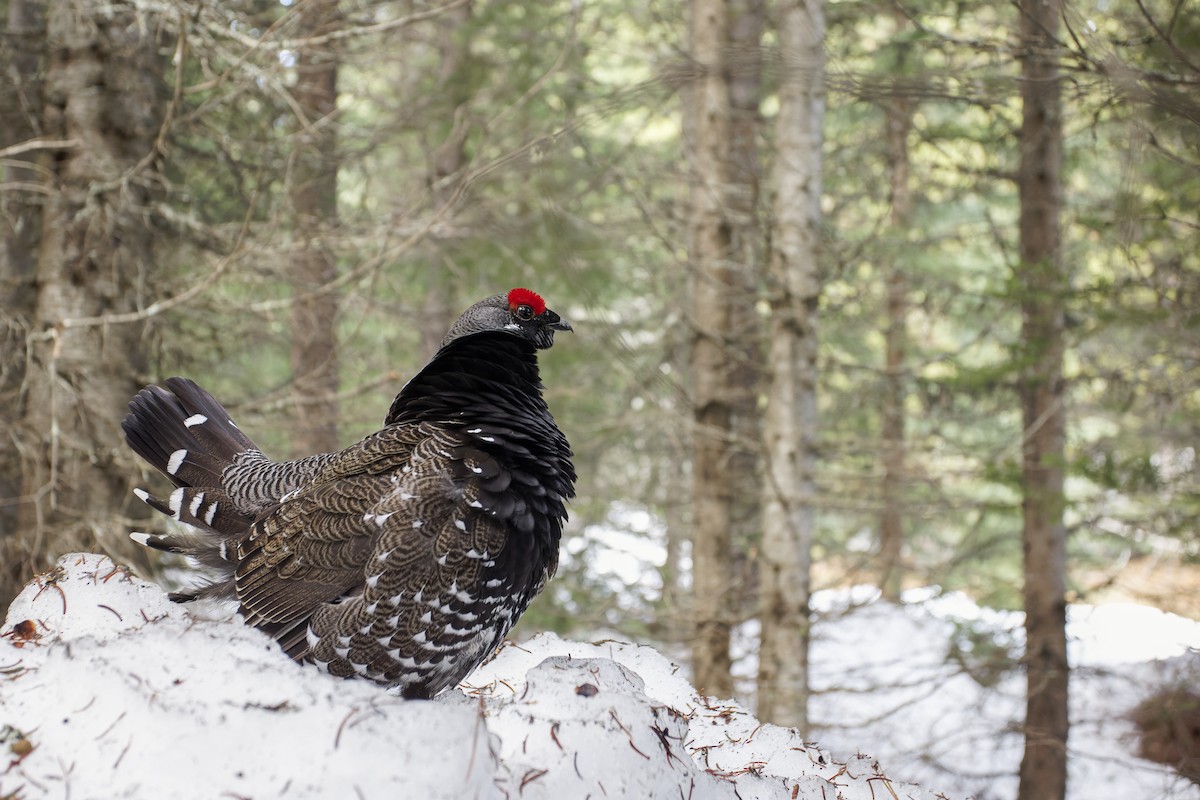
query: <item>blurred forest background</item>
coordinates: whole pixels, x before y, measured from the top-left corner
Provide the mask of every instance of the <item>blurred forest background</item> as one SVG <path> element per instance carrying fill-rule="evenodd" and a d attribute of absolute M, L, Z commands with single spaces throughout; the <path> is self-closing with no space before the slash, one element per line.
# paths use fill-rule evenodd
<path fill-rule="evenodd" d="M 1008 3 L 752 0 L 488 2 L 93 0 L 0 0 L 0 606 L 60 552 L 98 548 L 150 575 L 165 568 L 129 543 L 126 533 L 158 524 L 130 493 L 149 479 L 119 437 L 125 404 L 142 385 L 179 373 L 206 385 L 268 454 L 282 458 L 342 447 L 379 426 L 392 396 L 433 351 L 449 323 L 473 300 L 527 284 L 576 327 L 541 359 L 550 404 L 575 449 L 580 480 L 559 574 L 521 627 L 654 642 L 691 664 L 696 684 L 717 695 L 749 694 L 763 718 L 804 727 L 809 596 L 815 589 L 872 583 L 891 601 L 907 586 L 962 590 L 983 605 L 1027 611 L 1030 743 L 1022 767 L 1022 797 L 1056 797 L 1066 730 L 1065 603 L 1130 599 L 1200 618 L 1200 482 L 1195 449 L 1200 429 L 1200 12 L 1185 0 L 1022 0 Z M 615 547 L 647 569 L 612 573 L 597 567 Z M 735 687 L 732 675 L 745 657 L 756 663 L 756 680 Z"/>

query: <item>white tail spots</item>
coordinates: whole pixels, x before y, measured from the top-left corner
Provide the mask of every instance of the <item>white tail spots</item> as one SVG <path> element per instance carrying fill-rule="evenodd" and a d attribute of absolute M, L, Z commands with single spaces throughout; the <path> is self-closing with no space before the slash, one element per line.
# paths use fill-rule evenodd
<path fill-rule="evenodd" d="M 476 466 L 471 466 L 470 469 L 475 474 L 482 474 L 484 468 Z"/>
<path fill-rule="evenodd" d="M 446 566 L 448 554 L 443 554 L 436 559 L 436 563 L 440 566 Z"/>
<path fill-rule="evenodd" d="M 495 443 L 495 438 L 491 436 L 480 436 L 480 439 L 487 442 L 491 443 Z"/>
<path fill-rule="evenodd" d="M 364 514 L 362 518 L 363 522 L 374 522 L 376 526 L 382 528 L 386 522 L 395 512 L 387 512 L 382 514 L 374 514 L 368 513 Z M 380 558 L 383 560 L 384 556 Z"/>
<path fill-rule="evenodd" d="M 132 540 L 143 546 L 150 546 L 149 541 L 152 535 L 142 532 L 132 532 L 128 535 Z"/>
<path fill-rule="evenodd" d="M 203 491 L 192 497 L 189 509 L 191 516 L 198 518 L 200 507 L 203 503 L 205 495 Z"/>
<path fill-rule="evenodd" d="M 171 512 L 174 519 L 179 520 L 185 490 L 181 487 L 174 490 L 171 494 L 168 501 L 168 507 Z"/>
<path fill-rule="evenodd" d="M 184 448 L 173 452 L 168 460 L 167 467 L 168 474 L 175 475 L 185 460 L 188 451 Z"/>
<path fill-rule="evenodd" d="M 184 421 L 185 427 L 190 428 L 196 425 L 202 424 L 208 421 L 208 418 L 204 415 L 200 414 L 196 414 L 189 417 Z"/>
<path fill-rule="evenodd" d="M 491 589 L 499 587 L 502 583 L 502 579 L 493 579 L 485 582 L 483 587 Z"/>
<path fill-rule="evenodd" d="M 306 627 L 305 639 L 308 645 L 311 649 L 315 649 L 321 640 L 319 636 L 314 631 L 311 625 Z"/>
<path fill-rule="evenodd" d="M 143 489 L 139 488 L 134 488 L 133 492 L 137 498 L 143 502 L 148 502 L 150 496 L 148 492 Z"/>
<path fill-rule="evenodd" d="M 460 519 L 455 519 L 455 527 L 461 531 L 466 531 L 467 527 L 464 520 Z"/>
<path fill-rule="evenodd" d="M 424 524 L 423 520 L 418 518 L 412 521 L 412 528 L 417 529 L 422 528 Z"/>
<path fill-rule="evenodd" d="M 218 509 L 218 502 L 214 502 L 209 505 L 204 517 L 204 522 L 211 526 L 213 522 Z"/>
<path fill-rule="evenodd" d="M 470 434 L 478 434 L 482 432 L 482 428 L 478 428 L 468 429 L 466 432 Z"/>
<path fill-rule="evenodd" d="M 471 500 L 468 504 L 469 507 L 478 509 L 482 509 L 484 506 L 480 501 L 476 499 L 477 500 Z"/>

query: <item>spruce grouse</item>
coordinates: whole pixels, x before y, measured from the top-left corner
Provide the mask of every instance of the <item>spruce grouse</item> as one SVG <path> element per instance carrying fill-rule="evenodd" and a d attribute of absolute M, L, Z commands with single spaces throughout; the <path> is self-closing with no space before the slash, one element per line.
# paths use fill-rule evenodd
<path fill-rule="evenodd" d="M 139 498 L 193 530 L 162 535 L 132 534 L 142 545 L 190 556 L 220 573 L 215 583 L 172 599 L 225 598 L 237 600 L 246 622 L 272 635 L 293 659 L 313 662 L 335 676 L 363 676 L 414 697 L 429 697 L 457 684 L 491 654 L 556 569 L 566 501 L 574 495 L 572 452 L 543 399 L 536 350 L 552 347 L 555 332 L 572 328 L 533 291 L 517 289 L 477 302 L 453 324 L 434 357 L 403 388 L 392 404 L 382 430 L 341 451 L 275 463 L 241 432 L 213 397 L 190 380 L 174 377 L 138 392 L 122 425 L 130 447 L 177 486 L 166 501 L 137 490 Z"/>

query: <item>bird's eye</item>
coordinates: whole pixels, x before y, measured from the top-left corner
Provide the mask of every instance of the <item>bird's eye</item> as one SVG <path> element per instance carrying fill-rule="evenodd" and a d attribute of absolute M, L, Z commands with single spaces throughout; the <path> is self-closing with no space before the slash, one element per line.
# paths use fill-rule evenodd
<path fill-rule="evenodd" d="M 532 307 L 526 304 L 519 304 L 516 309 L 516 315 L 520 320 L 527 321 L 532 319 L 534 315 Z"/>

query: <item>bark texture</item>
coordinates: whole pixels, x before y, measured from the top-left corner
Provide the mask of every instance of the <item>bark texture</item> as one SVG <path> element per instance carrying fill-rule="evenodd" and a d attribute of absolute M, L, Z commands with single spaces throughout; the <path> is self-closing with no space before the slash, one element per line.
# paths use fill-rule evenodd
<path fill-rule="evenodd" d="M 771 308 L 767 368 L 769 377 L 764 427 L 763 541 L 761 563 L 761 637 L 757 714 L 762 720 L 807 730 L 810 571 L 814 521 L 817 358 L 817 316 L 821 285 L 819 263 L 824 109 L 824 8 L 822 0 L 792 0 L 779 9 L 779 38 L 781 57 L 780 107 L 776 130 L 776 152 L 772 175 L 773 206 L 768 288 Z"/>
<path fill-rule="evenodd" d="M 337 342 L 338 294 L 325 288 L 337 277 L 337 263 L 332 244 L 338 222 L 337 195 L 338 168 L 336 115 L 338 59 L 334 43 L 322 38 L 337 30 L 340 23 L 337 0 L 307 0 L 297 5 L 299 37 L 309 40 L 297 52 L 297 78 L 293 93 L 300 115 L 290 190 L 297 252 L 291 271 L 294 299 L 292 310 L 291 363 L 293 376 L 294 420 L 292 431 L 292 454 L 299 457 L 337 449 L 339 405 L 337 398 L 339 376 Z"/>
<path fill-rule="evenodd" d="M 0 174 L 0 231 L 2 235 L 0 255 L 0 564 L 20 562 L 19 547 L 9 551 L 17 526 L 22 471 L 18 448 L 21 407 L 21 389 L 25 374 L 25 346 L 36 309 L 36 261 L 44 186 L 39 175 L 41 150 L 30 150 L 5 157 Z M 0 149 L 36 140 L 41 130 L 42 65 L 45 42 L 44 4 L 27 0 L 9 0 L 6 31 L 9 35 L 0 59 Z M 8 585 L 9 574 L 0 575 L 0 598 L 11 596 L 17 587 Z"/>
<path fill-rule="evenodd" d="M 157 187 L 158 137 L 167 104 L 153 26 L 129 4 L 80 0 L 47 5 L 43 136 L 69 144 L 48 152 L 36 274 L 35 317 L 18 434 L 22 465 L 22 501 L 18 513 L 19 547 L 4 565 L 9 574 L 26 577 L 66 550 L 103 547 L 128 563 L 139 561 L 121 519 L 142 504 L 131 505 L 131 460 L 126 457 L 118 423 L 129 400 L 145 378 L 144 325 L 140 322 L 117 322 L 112 316 L 141 308 L 153 268 L 152 235 L 146 204 Z"/>
<path fill-rule="evenodd" d="M 729 298 L 735 289 L 730 263 L 733 250 L 733 233 L 726 206 L 730 175 L 731 108 L 725 69 L 729 16 L 725 0 L 693 0 L 691 7 L 691 55 L 698 74 L 691 87 L 687 146 L 691 179 L 690 198 L 689 260 L 692 271 L 691 297 L 692 329 L 691 357 L 693 424 L 693 592 L 692 615 L 695 626 L 692 645 L 692 659 L 696 685 L 707 695 L 732 696 L 730 637 L 732 488 L 730 462 L 733 451 L 733 374 L 735 364 L 727 344 L 734 322 Z"/>
<path fill-rule="evenodd" d="M 1067 283 L 1062 257 L 1060 222 L 1062 204 L 1063 132 L 1056 39 L 1061 11 L 1060 0 L 1022 0 L 1020 7 L 1023 54 L 1021 85 L 1023 111 L 1019 173 L 1020 286 L 1022 314 L 1022 371 L 1023 439 L 1022 443 L 1024 592 L 1026 635 L 1027 704 L 1024 753 L 1020 768 L 1018 800 L 1062 800 L 1066 794 L 1069 674 L 1065 630 L 1065 566 L 1064 487 L 1065 391 L 1063 375 L 1064 337 L 1064 305 Z"/>
<path fill-rule="evenodd" d="M 730 464 L 732 484 L 731 528 L 733 573 L 731 602 L 736 624 L 756 615 L 758 582 L 756 553 L 761 533 L 761 417 L 758 406 L 762 385 L 763 324 L 756 308 L 764 272 L 764 239 L 760 221 L 760 160 L 758 142 L 761 131 L 762 38 L 765 25 L 765 8 L 762 0 L 734 0 L 728 5 L 730 14 L 726 72 L 731 114 L 731 138 L 728 149 L 730 169 L 725 208 L 731 222 L 731 254 L 729 265 L 733 290 L 726 300 L 732 307 L 727 343 L 732 361 L 730 382 L 732 449 Z"/>

